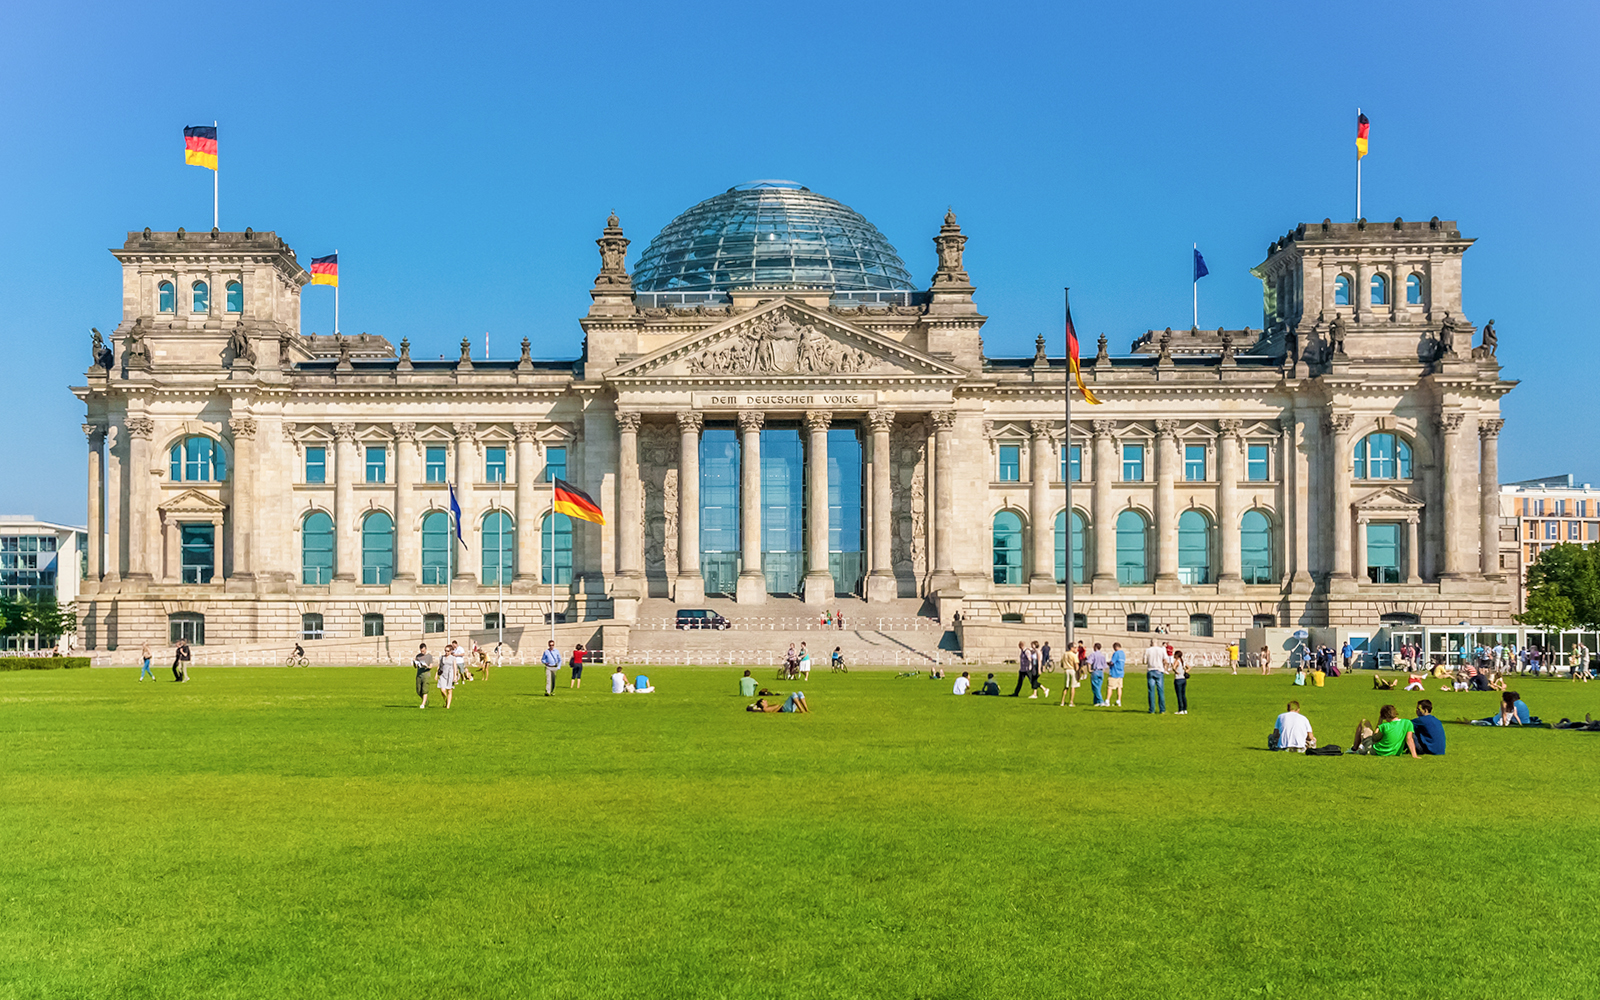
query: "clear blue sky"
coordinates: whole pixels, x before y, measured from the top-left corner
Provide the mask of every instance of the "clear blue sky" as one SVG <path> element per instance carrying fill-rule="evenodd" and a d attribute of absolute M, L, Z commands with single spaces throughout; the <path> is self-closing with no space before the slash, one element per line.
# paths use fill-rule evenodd
<path fill-rule="evenodd" d="M 647 4 L 423 5 L 25 4 L 10 9 L 0 45 L 0 357 L 6 376 L 0 510 L 82 523 L 85 508 L 82 410 L 66 386 L 83 381 L 91 325 L 107 331 L 120 320 L 120 273 L 107 251 L 135 228 L 210 227 L 210 173 L 181 163 L 181 126 L 220 120 L 223 228 L 276 229 L 305 260 L 340 249 L 344 330 L 411 338 L 416 355 L 451 353 L 463 335 L 503 357 L 526 335 L 540 357 L 575 356 L 604 215 L 615 208 L 638 252 L 680 210 L 752 178 L 792 178 L 858 209 L 890 237 L 920 282 L 934 271 L 932 239 L 947 205 L 960 214 L 991 355 L 1030 353 L 1034 334 L 1060 331 L 1060 286 L 1072 285 L 1075 317 L 1087 340 L 1104 331 L 1121 351 L 1144 329 L 1189 323 L 1189 244 L 1199 242 L 1213 273 L 1201 283 L 1201 325 L 1261 326 L 1260 285 L 1247 271 L 1296 222 L 1353 217 L 1353 115 L 1360 104 L 1373 121 L 1363 206 L 1369 218 L 1451 218 L 1480 243 L 1466 256 L 1466 314 L 1478 324 L 1496 318 L 1506 374 L 1523 382 L 1508 398 L 1500 467 L 1507 480 L 1569 471 L 1600 485 L 1600 450 L 1592 440 L 1597 343 L 1587 324 L 1597 272 L 1600 8 L 1593 4 L 1397 4 L 1341 13 L 1312 4 Z M 332 293 L 305 291 L 305 331 L 332 331 Z"/>

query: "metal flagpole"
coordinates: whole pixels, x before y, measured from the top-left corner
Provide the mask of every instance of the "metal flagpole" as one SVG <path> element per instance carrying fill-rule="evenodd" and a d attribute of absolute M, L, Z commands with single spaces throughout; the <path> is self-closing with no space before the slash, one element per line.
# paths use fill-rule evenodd
<path fill-rule="evenodd" d="M 340 289 L 336 270 L 335 293 L 336 298 L 335 309 L 335 335 L 339 334 L 339 301 Z M 334 254 L 336 269 L 339 252 L 336 247 Z"/>
<path fill-rule="evenodd" d="M 1196 274 L 1192 278 L 1193 316 L 1193 327 L 1198 329 L 1198 299 L 1197 295 L 1198 281 L 1198 275 Z M 1197 243 L 1193 243 L 1192 247 L 1194 254 L 1198 256 Z M 1192 273 L 1198 270 L 1192 258 L 1191 263 Z"/>
<path fill-rule="evenodd" d="M 1066 466 L 1064 475 L 1066 495 L 1065 505 L 1067 533 L 1065 559 L 1065 579 L 1063 583 L 1065 598 L 1064 624 L 1066 643 L 1062 658 L 1064 670 L 1071 656 L 1072 669 L 1076 669 L 1076 659 L 1073 650 L 1075 616 L 1074 605 L 1071 528 L 1073 524 L 1071 449 L 1072 445 L 1071 422 L 1071 406 L 1072 374 L 1071 345 L 1068 341 L 1065 345 L 1065 369 L 1064 373 Z M 1069 337 L 1067 323 L 1070 317 L 1069 287 L 1064 287 L 1064 341 Z"/>
<path fill-rule="evenodd" d="M 556 514 L 554 507 L 554 496 L 555 488 L 553 479 L 551 479 L 552 495 L 552 510 L 549 523 L 552 529 L 548 547 L 548 556 L 550 563 L 551 603 L 549 619 L 550 627 L 550 638 L 553 643 L 557 637 L 555 628 L 556 620 L 555 614 L 556 596 L 557 563 L 555 550 L 556 528 L 556 523 L 553 519 Z M 543 551 L 547 547 L 541 545 Z"/>
<path fill-rule="evenodd" d="M 453 552 L 456 542 L 447 541 L 446 577 L 447 581 L 447 599 L 445 621 L 445 633 L 444 640 L 447 649 L 450 640 L 451 626 L 453 567 Z M 459 521 L 457 518 L 456 527 L 456 532 L 459 533 Z M 447 523 L 452 515 L 447 510 Z M 451 489 L 447 481 L 447 490 Z"/>
<path fill-rule="evenodd" d="M 1361 212 L 1362 190 L 1361 176 L 1362 158 L 1358 150 L 1357 163 L 1357 209 L 1356 216 L 1358 220 L 1362 217 Z M 1362 111 L 1358 105 L 1358 121 Z"/>
<path fill-rule="evenodd" d="M 504 525 L 505 517 L 503 503 L 503 490 L 505 471 L 502 467 L 500 474 L 500 480 L 497 489 L 497 505 L 500 516 L 499 529 L 497 533 L 497 580 L 499 585 L 498 594 L 498 628 L 497 649 L 503 645 L 504 619 Z"/>
<path fill-rule="evenodd" d="M 218 159 L 218 167 L 213 170 L 214 194 L 213 228 L 220 228 L 219 217 L 219 208 L 218 193 L 219 189 L 218 178 L 220 163 L 220 156 Z M 215 130 L 219 124 L 215 119 L 213 125 Z"/>

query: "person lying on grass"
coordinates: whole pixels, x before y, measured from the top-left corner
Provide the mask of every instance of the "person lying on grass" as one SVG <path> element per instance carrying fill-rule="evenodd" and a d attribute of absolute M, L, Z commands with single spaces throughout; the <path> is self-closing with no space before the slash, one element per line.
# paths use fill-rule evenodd
<path fill-rule="evenodd" d="M 1600 721 L 1594 720 L 1590 714 L 1586 714 L 1582 722 L 1576 722 L 1564 717 L 1553 727 L 1557 729 L 1564 729 L 1595 732 L 1600 732 Z"/>
<path fill-rule="evenodd" d="M 769 701 L 765 698 L 759 698 L 754 704 L 747 706 L 746 712 L 773 713 L 809 713 L 809 708 L 803 692 L 796 691 L 790 694 L 782 705 Z"/>
<path fill-rule="evenodd" d="M 1375 731 L 1366 719 L 1361 720 L 1352 743 L 1352 753 L 1380 756 L 1397 756 L 1405 749 L 1413 759 L 1418 757 L 1412 720 L 1399 718 L 1395 705 L 1384 705 L 1380 710 L 1380 721 Z"/>

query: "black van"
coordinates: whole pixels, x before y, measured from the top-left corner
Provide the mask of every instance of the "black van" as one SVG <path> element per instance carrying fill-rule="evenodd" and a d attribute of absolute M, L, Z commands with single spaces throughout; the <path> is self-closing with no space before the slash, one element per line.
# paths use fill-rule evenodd
<path fill-rule="evenodd" d="M 732 626 L 730 621 L 714 611 L 703 609 L 685 609 L 677 611 L 676 617 L 676 629 L 710 629 L 727 630 Z"/>

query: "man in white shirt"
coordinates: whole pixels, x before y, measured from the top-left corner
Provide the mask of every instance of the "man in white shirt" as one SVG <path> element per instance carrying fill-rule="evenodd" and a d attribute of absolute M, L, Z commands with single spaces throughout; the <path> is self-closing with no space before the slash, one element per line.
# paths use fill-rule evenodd
<path fill-rule="evenodd" d="M 1147 668 L 1147 684 L 1148 710 L 1150 714 L 1165 714 L 1164 675 L 1170 661 L 1164 645 L 1157 639 L 1153 637 L 1151 643 L 1144 656 Z"/>
<path fill-rule="evenodd" d="M 1299 710 L 1300 706 L 1298 701 L 1288 701 L 1285 712 L 1277 717 L 1269 748 L 1281 750 L 1293 750 L 1303 753 L 1307 748 L 1308 742 L 1313 736 L 1312 726 L 1309 721 Z"/>
<path fill-rule="evenodd" d="M 964 671 L 956 680 L 953 687 L 953 694 L 958 696 L 967 694 L 970 688 L 970 679 L 969 672 Z"/>

